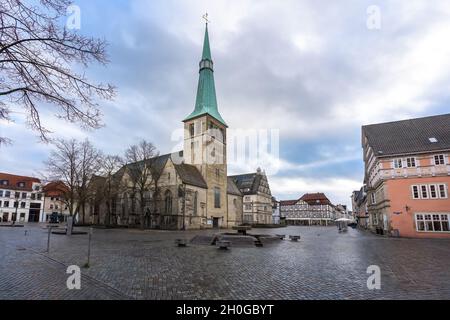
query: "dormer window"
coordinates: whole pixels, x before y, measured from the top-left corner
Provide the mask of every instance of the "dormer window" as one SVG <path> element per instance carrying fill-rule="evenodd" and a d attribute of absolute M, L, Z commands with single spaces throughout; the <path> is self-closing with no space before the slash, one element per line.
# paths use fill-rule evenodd
<path fill-rule="evenodd" d="M 433 137 L 430 137 L 429 139 L 430 143 L 437 143 L 438 142 L 437 138 Z"/>
<path fill-rule="evenodd" d="M 26 187 L 25 186 L 25 182 L 18 182 L 17 185 L 17 187 L 22 188 Z"/>
<path fill-rule="evenodd" d="M 2 185 L 8 185 L 9 183 L 9 181 L 7 180 L 1 180 L 0 183 Z"/>

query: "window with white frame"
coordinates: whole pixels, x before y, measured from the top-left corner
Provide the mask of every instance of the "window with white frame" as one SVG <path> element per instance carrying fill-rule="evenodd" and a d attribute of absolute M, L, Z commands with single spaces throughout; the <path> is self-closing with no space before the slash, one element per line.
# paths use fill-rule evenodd
<path fill-rule="evenodd" d="M 402 168 L 403 166 L 402 159 L 400 158 L 398 159 L 394 159 L 394 168 Z"/>
<path fill-rule="evenodd" d="M 428 185 L 412 185 L 411 188 L 412 198 L 415 199 L 447 199 L 448 197 L 448 189 L 446 184 L 430 184 Z"/>
<path fill-rule="evenodd" d="M 434 199 L 438 198 L 437 188 L 436 185 L 429 185 L 430 197 L 430 198 Z"/>
<path fill-rule="evenodd" d="M 378 225 L 378 215 L 377 214 L 373 214 L 373 223 L 374 225 Z"/>
<path fill-rule="evenodd" d="M 415 185 L 413 185 L 412 188 L 412 195 L 413 199 L 420 199 L 419 188 L 419 186 Z"/>
<path fill-rule="evenodd" d="M 415 167 L 416 167 L 416 161 L 415 157 L 408 157 L 407 159 L 406 157 L 407 166 L 408 168 Z"/>
<path fill-rule="evenodd" d="M 428 199 L 428 189 L 427 185 L 422 185 L 420 186 L 421 194 L 421 198 L 424 199 Z"/>
<path fill-rule="evenodd" d="M 449 219 L 449 214 L 441 214 L 431 213 L 429 214 L 415 214 L 416 226 L 416 230 L 420 232 L 450 232 Z"/>
<path fill-rule="evenodd" d="M 376 200 L 375 193 L 371 193 L 371 204 L 376 204 Z"/>
<path fill-rule="evenodd" d="M 439 184 L 438 186 L 439 192 L 439 197 L 442 198 L 447 198 L 448 196 L 447 189 L 447 185 L 443 184 Z"/>
<path fill-rule="evenodd" d="M 444 165 L 445 163 L 445 158 L 443 154 L 439 154 L 441 155 L 435 155 L 434 157 L 434 161 L 435 165 Z"/>

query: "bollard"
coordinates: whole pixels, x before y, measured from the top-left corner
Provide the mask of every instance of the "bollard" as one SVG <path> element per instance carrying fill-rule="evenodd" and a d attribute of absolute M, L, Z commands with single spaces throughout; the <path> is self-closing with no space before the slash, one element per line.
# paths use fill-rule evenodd
<path fill-rule="evenodd" d="M 85 266 L 87 268 L 89 268 L 90 264 L 90 260 L 91 244 L 91 240 L 93 229 L 94 228 L 90 227 L 88 239 L 88 253 L 87 262 Z"/>
<path fill-rule="evenodd" d="M 47 253 L 49 253 L 50 244 L 50 240 L 51 232 L 52 228 L 50 226 L 48 229 L 48 234 L 47 249 Z"/>

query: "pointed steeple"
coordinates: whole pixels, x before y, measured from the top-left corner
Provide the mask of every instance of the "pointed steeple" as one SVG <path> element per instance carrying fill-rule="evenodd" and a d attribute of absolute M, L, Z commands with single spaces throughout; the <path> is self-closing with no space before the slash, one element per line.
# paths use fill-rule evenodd
<path fill-rule="evenodd" d="M 218 110 L 215 88 L 213 70 L 213 62 L 211 56 L 208 31 L 208 23 L 206 23 L 205 33 L 203 46 L 202 57 L 199 66 L 200 67 L 199 74 L 199 80 L 198 84 L 195 108 L 193 112 L 186 118 L 182 121 L 187 121 L 203 115 L 208 114 L 224 125 L 227 126 L 220 114 Z"/>
<path fill-rule="evenodd" d="M 209 39 L 208 29 L 208 25 L 206 22 L 206 26 L 204 39 L 202 56 L 202 60 L 208 60 L 212 61 L 210 48 Z"/>

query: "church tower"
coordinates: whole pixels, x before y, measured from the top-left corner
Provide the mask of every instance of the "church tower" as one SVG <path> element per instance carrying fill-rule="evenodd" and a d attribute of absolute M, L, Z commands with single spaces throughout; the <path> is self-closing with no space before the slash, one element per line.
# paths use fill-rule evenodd
<path fill-rule="evenodd" d="M 217 103 L 214 80 L 213 62 L 211 56 L 208 31 L 208 23 L 206 23 L 202 56 L 199 66 L 199 77 L 195 107 L 194 111 L 187 117 L 183 120 L 184 124 L 184 163 L 196 166 L 203 176 L 208 186 L 207 194 L 206 213 L 208 219 L 213 219 L 213 226 L 225 226 L 227 222 L 227 174 L 226 143 L 226 133 L 227 125 L 219 113 Z"/>

